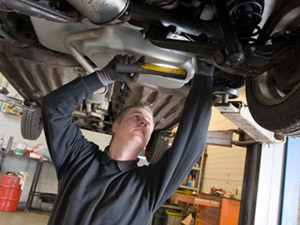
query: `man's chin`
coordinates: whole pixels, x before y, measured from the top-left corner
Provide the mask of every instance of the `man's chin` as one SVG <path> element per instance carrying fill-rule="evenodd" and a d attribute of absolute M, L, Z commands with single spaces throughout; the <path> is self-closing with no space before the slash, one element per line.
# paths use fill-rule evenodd
<path fill-rule="evenodd" d="M 143 145 L 144 147 L 144 140 L 142 136 L 143 135 L 134 135 L 136 136 L 132 137 L 132 141 L 133 141 L 138 145 L 142 146 Z"/>

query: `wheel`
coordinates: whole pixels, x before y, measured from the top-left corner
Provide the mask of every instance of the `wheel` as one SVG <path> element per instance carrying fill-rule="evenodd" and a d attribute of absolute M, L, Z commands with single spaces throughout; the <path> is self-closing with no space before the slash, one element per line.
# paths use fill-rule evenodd
<path fill-rule="evenodd" d="M 148 162 L 152 164 L 154 164 L 159 161 L 167 149 L 168 149 L 169 145 L 170 136 L 168 132 L 164 131 L 155 131 L 152 136 L 146 149 L 146 157 Z"/>
<path fill-rule="evenodd" d="M 30 140 L 35 140 L 39 137 L 41 133 L 43 128 L 42 117 L 41 108 L 37 106 L 35 106 L 31 108 L 33 110 L 31 110 L 24 108 L 22 113 L 21 122 L 21 133 L 24 138 Z"/>
<path fill-rule="evenodd" d="M 289 57 L 289 60 L 275 66 L 258 77 L 248 77 L 246 84 L 246 96 L 251 114 L 258 124 L 267 129 L 279 134 L 291 136 L 300 136 L 300 64 L 300 39 L 293 47 L 294 49 Z M 287 30 L 296 34 L 300 34 L 299 26 L 297 22 L 300 18 L 300 4 L 298 3 L 298 7 L 295 8 L 295 5 L 288 5 L 289 8 L 283 8 L 284 13 L 277 13 L 278 16 L 274 16 L 272 21 L 268 21 L 266 24 L 268 29 L 262 32 L 262 40 L 266 40 L 266 37 L 270 37 L 275 32 Z M 287 19 L 291 12 L 296 16 L 293 20 L 288 21 Z M 296 12 L 299 15 L 295 15 Z"/>

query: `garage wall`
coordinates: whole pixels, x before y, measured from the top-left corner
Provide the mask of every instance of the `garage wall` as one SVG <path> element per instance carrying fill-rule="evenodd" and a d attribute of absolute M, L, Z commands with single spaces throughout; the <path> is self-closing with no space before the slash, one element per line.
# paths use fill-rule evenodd
<path fill-rule="evenodd" d="M 228 148 L 212 146 L 208 146 L 208 155 L 206 168 L 204 176 L 203 192 L 209 193 L 211 188 L 212 187 L 221 188 L 235 193 L 237 189 L 240 195 L 242 189 L 244 168 L 245 155 L 246 149 L 237 147 L 232 148 Z"/>
<path fill-rule="evenodd" d="M 240 193 L 242 189 L 243 176 L 246 153 L 246 148 L 232 145 L 233 148 L 208 145 L 207 150 L 208 155 L 204 177 L 204 180 L 202 192 L 209 193 L 211 188 L 211 187 L 220 188 L 224 189 L 233 193 L 238 189 Z M 212 109 L 212 115 L 211 122 L 209 126 L 209 131 L 225 130 L 232 129 L 237 129 L 237 127 L 220 113 L 214 106 Z M 240 100 L 246 102 L 244 95 L 244 90 L 241 90 L 241 95 Z"/>

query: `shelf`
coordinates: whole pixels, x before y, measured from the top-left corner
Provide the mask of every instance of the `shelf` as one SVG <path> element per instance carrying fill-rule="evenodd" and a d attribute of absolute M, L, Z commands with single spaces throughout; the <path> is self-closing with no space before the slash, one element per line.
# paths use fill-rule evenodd
<path fill-rule="evenodd" d="M 43 160 L 35 158 L 28 157 L 24 155 L 19 155 L 15 154 L 11 151 L 8 152 L 8 153 L 2 150 L 2 152 L 0 149 L 0 155 L 5 156 L 13 157 L 26 160 L 33 161 L 37 161 L 45 163 L 48 163 L 52 164 L 52 161 L 48 160 Z"/>
<path fill-rule="evenodd" d="M 181 185 L 178 187 L 191 190 L 198 191 L 198 189 L 196 188 L 183 185 Z"/>
<path fill-rule="evenodd" d="M 182 208 L 178 206 L 174 205 L 163 204 L 162 207 L 163 208 L 172 209 L 177 210 L 181 210 Z"/>
<path fill-rule="evenodd" d="M 210 199 L 206 199 L 201 197 L 190 196 L 181 194 L 176 194 L 176 200 L 198 205 L 207 206 L 216 208 L 220 208 L 221 206 L 221 205 L 220 201 Z"/>

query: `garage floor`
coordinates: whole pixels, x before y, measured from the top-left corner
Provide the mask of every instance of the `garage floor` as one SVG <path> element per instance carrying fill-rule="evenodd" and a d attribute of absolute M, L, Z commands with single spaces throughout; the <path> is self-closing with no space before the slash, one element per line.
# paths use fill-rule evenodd
<path fill-rule="evenodd" d="M 15 212 L 0 212 L 0 224 L 11 225 L 46 225 L 48 221 L 49 217 L 49 213 L 41 212 L 31 212 L 27 213 L 23 211 L 19 211 Z"/>

